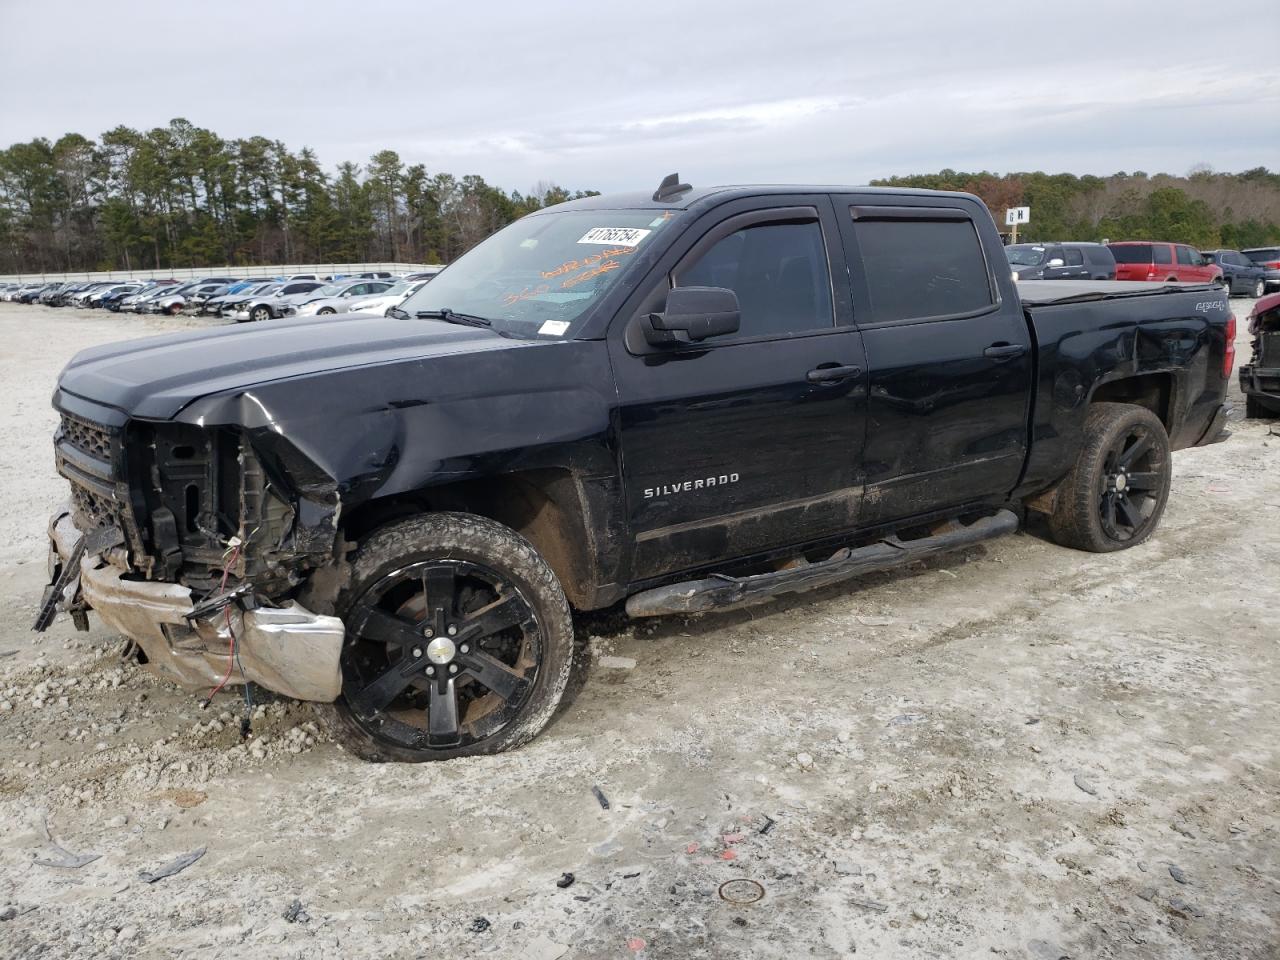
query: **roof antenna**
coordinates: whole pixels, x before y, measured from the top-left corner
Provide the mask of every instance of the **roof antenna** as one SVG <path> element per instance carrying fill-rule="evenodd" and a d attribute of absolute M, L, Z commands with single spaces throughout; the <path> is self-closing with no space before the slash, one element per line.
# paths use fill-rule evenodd
<path fill-rule="evenodd" d="M 652 199 L 656 202 L 668 200 L 692 189 L 690 184 L 679 182 L 679 173 L 671 173 L 663 179 L 658 189 L 653 195 Z"/>

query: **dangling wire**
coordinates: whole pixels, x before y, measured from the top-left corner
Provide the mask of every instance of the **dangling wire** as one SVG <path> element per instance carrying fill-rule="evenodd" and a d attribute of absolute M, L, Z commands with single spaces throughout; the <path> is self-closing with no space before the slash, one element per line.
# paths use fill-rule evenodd
<path fill-rule="evenodd" d="M 237 647 L 237 640 L 231 618 L 231 606 L 229 602 L 224 608 L 225 622 L 230 640 L 230 647 L 228 663 L 226 674 L 204 701 L 204 708 L 208 706 L 229 680 L 235 667 L 239 664 L 239 655 Z M 242 544 L 239 538 L 232 538 L 229 557 L 225 564 L 218 593 L 225 592 L 230 573 L 239 556 Z M 241 665 L 241 674 L 243 678 L 243 669 Z"/>

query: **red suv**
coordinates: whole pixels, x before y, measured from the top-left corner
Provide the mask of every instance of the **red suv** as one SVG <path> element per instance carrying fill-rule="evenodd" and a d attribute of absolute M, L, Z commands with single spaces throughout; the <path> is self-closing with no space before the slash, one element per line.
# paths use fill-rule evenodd
<path fill-rule="evenodd" d="M 1210 263 L 1195 248 L 1185 245 L 1161 242 L 1123 241 L 1107 244 L 1116 259 L 1116 280 L 1140 281 L 1221 283 L 1222 271 L 1220 266 Z"/>

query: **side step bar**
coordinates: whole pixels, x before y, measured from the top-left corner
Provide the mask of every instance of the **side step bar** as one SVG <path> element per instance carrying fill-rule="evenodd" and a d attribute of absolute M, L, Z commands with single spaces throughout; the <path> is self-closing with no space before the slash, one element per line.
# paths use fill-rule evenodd
<path fill-rule="evenodd" d="M 859 548 L 842 548 L 827 560 L 769 573 L 740 577 L 715 574 L 707 578 L 682 582 L 637 593 L 628 598 L 625 607 L 630 617 L 699 613 L 736 608 L 766 601 L 781 595 L 823 587 L 858 575 L 895 568 L 935 555 L 1015 532 L 1019 525 L 1018 517 L 1010 510 L 1001 510 L 990 516 L 981 518 L 968 525 L 954 525 L 935 535 L 905 542 L 893 536 Z"/>

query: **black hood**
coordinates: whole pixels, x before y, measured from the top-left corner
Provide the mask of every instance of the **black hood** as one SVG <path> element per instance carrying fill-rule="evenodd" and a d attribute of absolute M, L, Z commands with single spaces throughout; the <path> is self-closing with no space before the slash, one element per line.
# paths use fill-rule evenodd
<path fill-rule="evenodd" d="M 530 341 L 503 339 L 491 331 L 448 324 L 435 320 L 403 319 L 371 315 L 341 314 L 329 317 L 273 321 L 115 343 L 88 349 L 77 354 L 60 375 L 58 390 L 141 419 L 170 419 L 194 400 L 213 394 L 250 388 L 255 385 L 330 371 L 533 345 Z"/>

